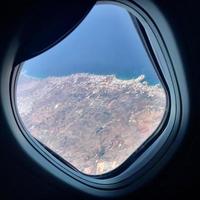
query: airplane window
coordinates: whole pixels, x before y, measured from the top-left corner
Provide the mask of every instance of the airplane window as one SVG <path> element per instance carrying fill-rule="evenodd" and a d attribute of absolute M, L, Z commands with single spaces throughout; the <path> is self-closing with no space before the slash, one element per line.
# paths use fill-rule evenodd
<path fill-rule="evenodd" d="M 116 5 L 106 4 L 97 4 L 79 26 L 69 35 L 58 44 L 38 56 L 24 62 L 20 67 L 16 84 L 16 104 L 19 116 L 25 130 L 42 144 L 65 160 L 81 172 L 88 175 L 101 175 L 110 172 L 118 167 L 123 163 L 147 141 L 153 137 L 162 121 L 166 111 L 167 102 L 165 89 L 153 64 L 147 52 L 134 21 L 135 17 L 130 14 L 126 9 Z"/>

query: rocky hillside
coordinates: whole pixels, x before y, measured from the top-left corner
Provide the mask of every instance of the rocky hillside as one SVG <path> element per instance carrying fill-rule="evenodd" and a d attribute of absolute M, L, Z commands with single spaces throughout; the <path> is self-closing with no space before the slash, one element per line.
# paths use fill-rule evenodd
<path fill-rule="evenodd" d="M 143 75 L 131 80 L 122 80 L 118 79 L 114 76 L 103 76 L 81 73 L 63 77 L 51 77 L 43 79 L 35 79 L 24 75 L 20 75 L 17 91 L 17 100 L 18 110 L 26 128 L 32 135 L 82 172 L 88 174 L 96 175 L 105 173 L 117 167 L 129 157 L 145 140 L 151 136 L 162 120 L 165 111 L 166 103 L 165 93 L 163 89 L 160 85 L 149 85 L 144 80 Z"/>

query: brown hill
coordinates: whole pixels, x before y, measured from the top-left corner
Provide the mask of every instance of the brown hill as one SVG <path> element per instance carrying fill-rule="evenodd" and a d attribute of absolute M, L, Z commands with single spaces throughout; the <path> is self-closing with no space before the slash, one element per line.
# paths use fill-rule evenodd
<path fill-rule="evenodd" d="M 141 76 L 136 79 L 128 80 L 122 80 L 118 79 L 114 76 L 101 76 L 82 73 L 64 77 L 51 77 L 43 79 L 35 79 L 21 75 L 18 82 L 17 95 L 17 100 L 18 110 L 24 124 L 28 131 L 36 138 L 78 169 L 84 173 L 96 175 L 108 172 L 120 165 L 123 162 L 148 138 L 149 138 L 159 125 L 164 115 L 166 104 L 166 98 L 164 90 L 160 85 L 148 85 L 144 80 L 144 76 Z"/>

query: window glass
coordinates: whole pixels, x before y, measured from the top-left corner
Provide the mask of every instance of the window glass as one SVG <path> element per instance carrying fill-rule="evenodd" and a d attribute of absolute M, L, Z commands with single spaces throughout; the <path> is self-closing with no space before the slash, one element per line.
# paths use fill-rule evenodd
<path fill-rule="evenodd" d="M 133 19 L 130 15 L 124 8 L 114 5 L 96 5 L 78 27 L 68 36 L 58 44 L 44 53 L 34 58 L 24 62 L 18 75 L 18 80 L 16 84 L 16 103 L 19 116 L 24 126 L 28 133 L 68 162 L 80 171 L 89 175 L 100 175 L 111 171 L 119 166 L 131 155 L 155 132 L 162 120 L 166 109 L 166 94 L 134 24 Z"/>

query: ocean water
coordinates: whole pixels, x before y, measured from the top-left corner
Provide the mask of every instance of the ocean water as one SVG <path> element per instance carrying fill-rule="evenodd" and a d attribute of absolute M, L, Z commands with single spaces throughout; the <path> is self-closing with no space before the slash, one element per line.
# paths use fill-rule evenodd
<path fill-rule="evenodd" d="M 141 40 L 127 11 L 120 7 L 112 5 L 96 5 L 89 14 L 77 28 L 68 36 L 57 45 L 47 51 L 36 57 L 24 62 L 21 72 L 34 77 L 43 78 L 51 76 L 65 76 L 77 73 L 88 73 L 102 75 L 114 75 L 120 79 L 130 79 L 135 78 L 143 74 L 146 80 L 150 84 L 156 84 L 160 82 L 157 75 L 143 45 Z"/>

